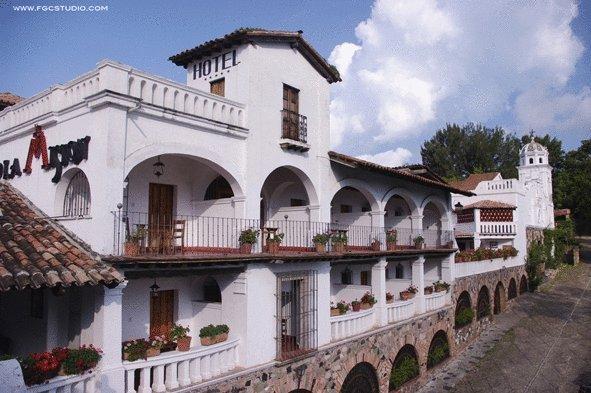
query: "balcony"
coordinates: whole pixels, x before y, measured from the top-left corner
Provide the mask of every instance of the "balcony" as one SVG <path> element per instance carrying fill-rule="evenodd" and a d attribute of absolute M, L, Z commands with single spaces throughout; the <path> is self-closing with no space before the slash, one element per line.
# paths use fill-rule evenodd
<path fill-rule="evenodd" d="M 511 236 L 511 237 L 516 235 L 516 225 L 512 222 L 497 222 L 493 223 L 483 223 L 480 225 L 480 229 L 479 233 L 482 235 L 491 236 Z"/>
<path fill-rule="evenodd" d="M 434 251 L 449 250 L 453 248 L 452 231 L 396 229 L 397 234 L 396 243 L 387 242 L 387 232 L 386 228 L 335 223 L 281 220 L 268 220 L 262 230 L 260 220 L 182 215 L 167 217 L 140 212 L 127 212 L 117 211 L 112 212 L 114 219 L 113 255 L 143 259 L 177 257 L 210 259 L 221 258 L 243 258 L 278 254 L 283 256 L 308 254 L 341 256 L 345 255 L 375 253 L 404 253 L 415 254 L 430 250 Z M 251 229 L 259 232 L 255 242 L 249 246 L 241 244 L 240 237 L 243 232 Z M 313 241 L 314 236 L 319 234 L 330 234 L 333 240 L 320 247 Z M 271 234 L 283 234 L 282 240 L 277 246 L 268 240 Z M 345 243 L 339 244 L 333 239 L 339 236 L 344 237 Z M 420 234 L 425 241 L 421 244 L 415 244 L 415 240 Z"/>
<path fill-rule="evenodd" d="M 307 142 L 307 117 L 295 112 L 284 109 L 281 111 L 282 123 L 282 138 L 280 142 L 280 145 L 283 149 L 303 152 L 308 151 L 310 147 Z"/>

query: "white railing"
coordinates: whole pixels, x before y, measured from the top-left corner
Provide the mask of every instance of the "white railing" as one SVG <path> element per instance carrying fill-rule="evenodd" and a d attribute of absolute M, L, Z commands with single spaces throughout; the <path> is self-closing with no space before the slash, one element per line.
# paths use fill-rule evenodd
<path fill-rule="evenodd" d="M 513 190 L 514 184 L 515 179 L 504 179 L 502 180 L 494 180 L 485 182 L 486 190 L 489 191 L 504 191 Z"/>
<path fill-rule="evenodd" d="M 182 113 L 197 116 L 222 123 L 245 128 L 245 105 L 232 101 L 226 98 L 195 89 L 179 83 L 134 69 L 126 65 L 107 60 L 99 63 L 96 68 L 63 85 L 56 85 L 16 104 L 6 108 L 0 112 L 0 133 L 20 125 L 32 122 L 42 116 L 57 113 L 67 108 L 83 103 L 86 98 L 101 91 L 106 90 L 140 99 L 145 103 Z"/>
<path fill-rule="evenodd" d="M 175 351 L 144 360 L 123 363 L 126 371 L 126 393 L 136 392 L 135 387 L 138 386 L 137 393 L 167 392 L 214 378 L 235 368 L 238 363 L 238 353 L 237 348 L 239 339 L 230 339 L 225 342 L 207 347 L 199 347 L 186 352 Z"/>
<path fill-rule="evenodd" d="M 27 393 L 43 393 L 47 392 L 56 393 L 64 393 L 68 392 L 83 393 L 92 393 L 96 392 L 96 377 L 97 373 L 94 371 L 86 374 L 71 376 L 59 376 L 52 379 L 46 383 L 29 387 L 26 390 Z M 0 391 L 2 390 L 0 386 Z"/>
<path fill-rule="evenodd" d="M 425 295 L 425 308 L 427 312 L 431 311 L 436 310 L 445 306 L 447 302 L 448 294 L 447 290 L 442 292 L 435 292 L 431 294 Z"/>
<path fill-rule="evenodd" d="M 512 222 L 496 222 L 498 223 L 484 224 L 480 224 L 480 233 L 488 235 L 497 235 L 501 236 L 514 235 L 516 234 L 516 225 Z"/>
<path fill-rule="evenodd" d="M 333 341 L 339 340 L 362 333 L 371 329 L 375 325 L 374 314 L 374 309 L 372 309 L 355 312 L 350 312 L 344 315 L 332 317 L 330 318 L 331 326 L 331 336 Z"/>
<path fill-rule="evenodd" d="M 506 259 L 500 258 L 479 261 L 465 262 L 454 262 L 454 276 L 457 278 L 463 277 L 499 270 L 505 267 L 511 267 L 523 264 L 523 257 L 518 256 L 514 257 L 510 257 Z"/>
<path fill-rule="evenodd" d="M 408 319 L 414 316 L 415 312 L 415 307 L 414 298 L 406 301 L 396 301 L 392 303 L 386 305 L 387 313 L 388 323 L 392 323 Z"/>

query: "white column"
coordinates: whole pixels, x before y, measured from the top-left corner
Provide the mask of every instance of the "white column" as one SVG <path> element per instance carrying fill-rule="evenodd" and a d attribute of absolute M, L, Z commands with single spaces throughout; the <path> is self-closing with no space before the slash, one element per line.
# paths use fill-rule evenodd
<path fill-rule="evenodd" d="M 421 214 L 417 215 L 413 215 L 410 217 L 412 225 L 413 234 L 412 235 L 413 238 L 423 233 L 423 227 L 422 229 L 423 221 L 423 216 L 424 215 Z"/>
<path fill-rule="evenodd" d="M 317 269 L 317 303 L 318 307 L 317 311 L 318 331 L 318 346 L 322 346 L 331 342 L 330 306 L 331 290 L 330 274 L 331 270 L 330 262 L 319 262 Z"/>
<path fill-rule="evenodd" d="M 371 217 L 371 226 L 381 228 L 385 227 L 385 211 L 371 211 L 369 213 Z"/>
<path fill-rule="evenodd" d="M 455 254 L 451 254 L 446 257 L 443 258 L 440 263 L 441 263 L 441 277 L 442 281 L 444 281 L 450 284 L 452 284 L 454 281 L 455 276 L 453 271 L 454 255 Z"/>
<path fill-rule="evenodd" d="M 412 284 L 417 287 L 418 291 L 415 297 L 416 313 L 420 314 L 425 312 L 425 300 L 424 289 L 425 285 L 424 276 L 424 265 L 425 259 L 422 255 L 412 262 Z"/>
<path fill-rule="evenodd" d="M 480 213 L 480 209 L 474 209 L 474 223 L 475 227 L 474 240 L 474 249 L 475 249 L 479 248 L 481 243 L 480 238 L 481 228 Z"/>
<path fill-rule="evenodd" d="M 93 328 L 95 340 L 95 345 L 102 349 L 103 353 L 100 368 L 100 387 L 98 390 L 102 392 L 121 392 L 125 391 L 125 377 L 122 362 L 121 346 L 122 342 L 122 293 L 128 282 L 123 282 L 116 287 L 111 289 L 104 286 L 97 291 L 96 302 L 96 309 L 93 324 Z"/>
<path fill-rule="evenodd" d="M 374 312 L 376 324 L 379 326 L 385 326 L 387 323 L 386 294 L 386 272 L 387 263 L 386 258 L 380 258 L 379 261 L 372 266 L 371 280 L 372 292 L 376 298 L 377 302 L 374 306 Z"/>

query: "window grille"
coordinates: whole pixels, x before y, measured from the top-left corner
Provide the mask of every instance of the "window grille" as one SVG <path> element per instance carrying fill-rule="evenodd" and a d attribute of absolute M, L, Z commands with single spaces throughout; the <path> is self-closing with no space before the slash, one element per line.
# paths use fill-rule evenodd
<path fill-rule="evenodd" d="M 285 360 L 293 358 L 317 349 L 317 271 L 310 271 L 284 273 L 277 275 L 277 311 L 276 315 L 277 323 L 277 360 Z"/>
<path fill-rule="evenodd" d="M 86 176 L 82 171 L 78 171 L 72 178 L 69 183 L 64 197 L 63 216 L 68 217 L 86 216 L 90 214 L 91 200 L 91 196 L 89 184 Z"/>

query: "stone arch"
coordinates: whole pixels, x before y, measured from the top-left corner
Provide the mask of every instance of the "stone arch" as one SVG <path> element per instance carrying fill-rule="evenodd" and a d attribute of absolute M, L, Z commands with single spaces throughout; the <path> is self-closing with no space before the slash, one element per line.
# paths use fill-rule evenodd
<path fill-rule="evenodd" d="M 372 211 L 379 211 L 380 209 L 379 203 L 376 194 L 372 188 L 365 182 L 361 180 L 352 178 L 347 178 L 342 180 L 335 183 L 330 191 L 331 201 L 339 191 L 346 187 L 350 187 L 355 189 L 361 193 L 365 197 L 369 203 L 371 207 Z"/>
<path fill-rule="evenodd" d="M 526 275 L 525 274 L 521 276 L 519 287 L 519 293 L 520 295 L 523 294 L 528 291 L 528 284 Z"/>
<path fill-rule="evenodd" d="M 455 313 L 455 328 L 457 329 L 471 324 L 474 316 L 470 294 L 465 289 L 458 297 L 456 304 Z"/>
<path fill-rule="evenodd" d="M 494 298 L 494 303 L 493 310 L 494 314 L 498 314 L 504 311 L 506 307 L 506 300 L 507 302 L 505 289 L 503 284 L 500 280 L 495 287 Z"/>
<path fill-rule="evenodd" d="M 508 300 L 511 300 L 517 297 L 517 287 L 515 278 L 512 277 L 509 282 L 508 289 Z"/>
<path fill-rule="evenodd" d="M 489 315 L 491 311 L 490 308 L 490 297 L 488 288 L 486 286 L 482 286 L 478 294 L 477 303 L 477 319 L 479 320 Z"/>
<path fill-rule="evenodd" d="M 362 362 L 357 364 L 350 370 L 345 379 L 341 388 L 341 393 L 379 393 L 380 390 L 379 385 L 379 381 L 376 370 L 369 362 Z"/>
<path fill-rule="evenodd" d="M 447 334 L 444 330 L 440 330 L 436 332 L 431 341 L 429 348 L 427 360 L 427 369 L 431 369 L 441 363 L 450 356 L 450 347 L 448 339 Z"/>
<path fill-rule="evenodd" d="M 392 367 L 389 380 L 389 391 L 398 389 L 404 384 L 416 378 L 420 375 L 420 368 L 417 351 L 414 346 L 406 343 L 398 352 L 395 358 L 392 362 Z"/>

